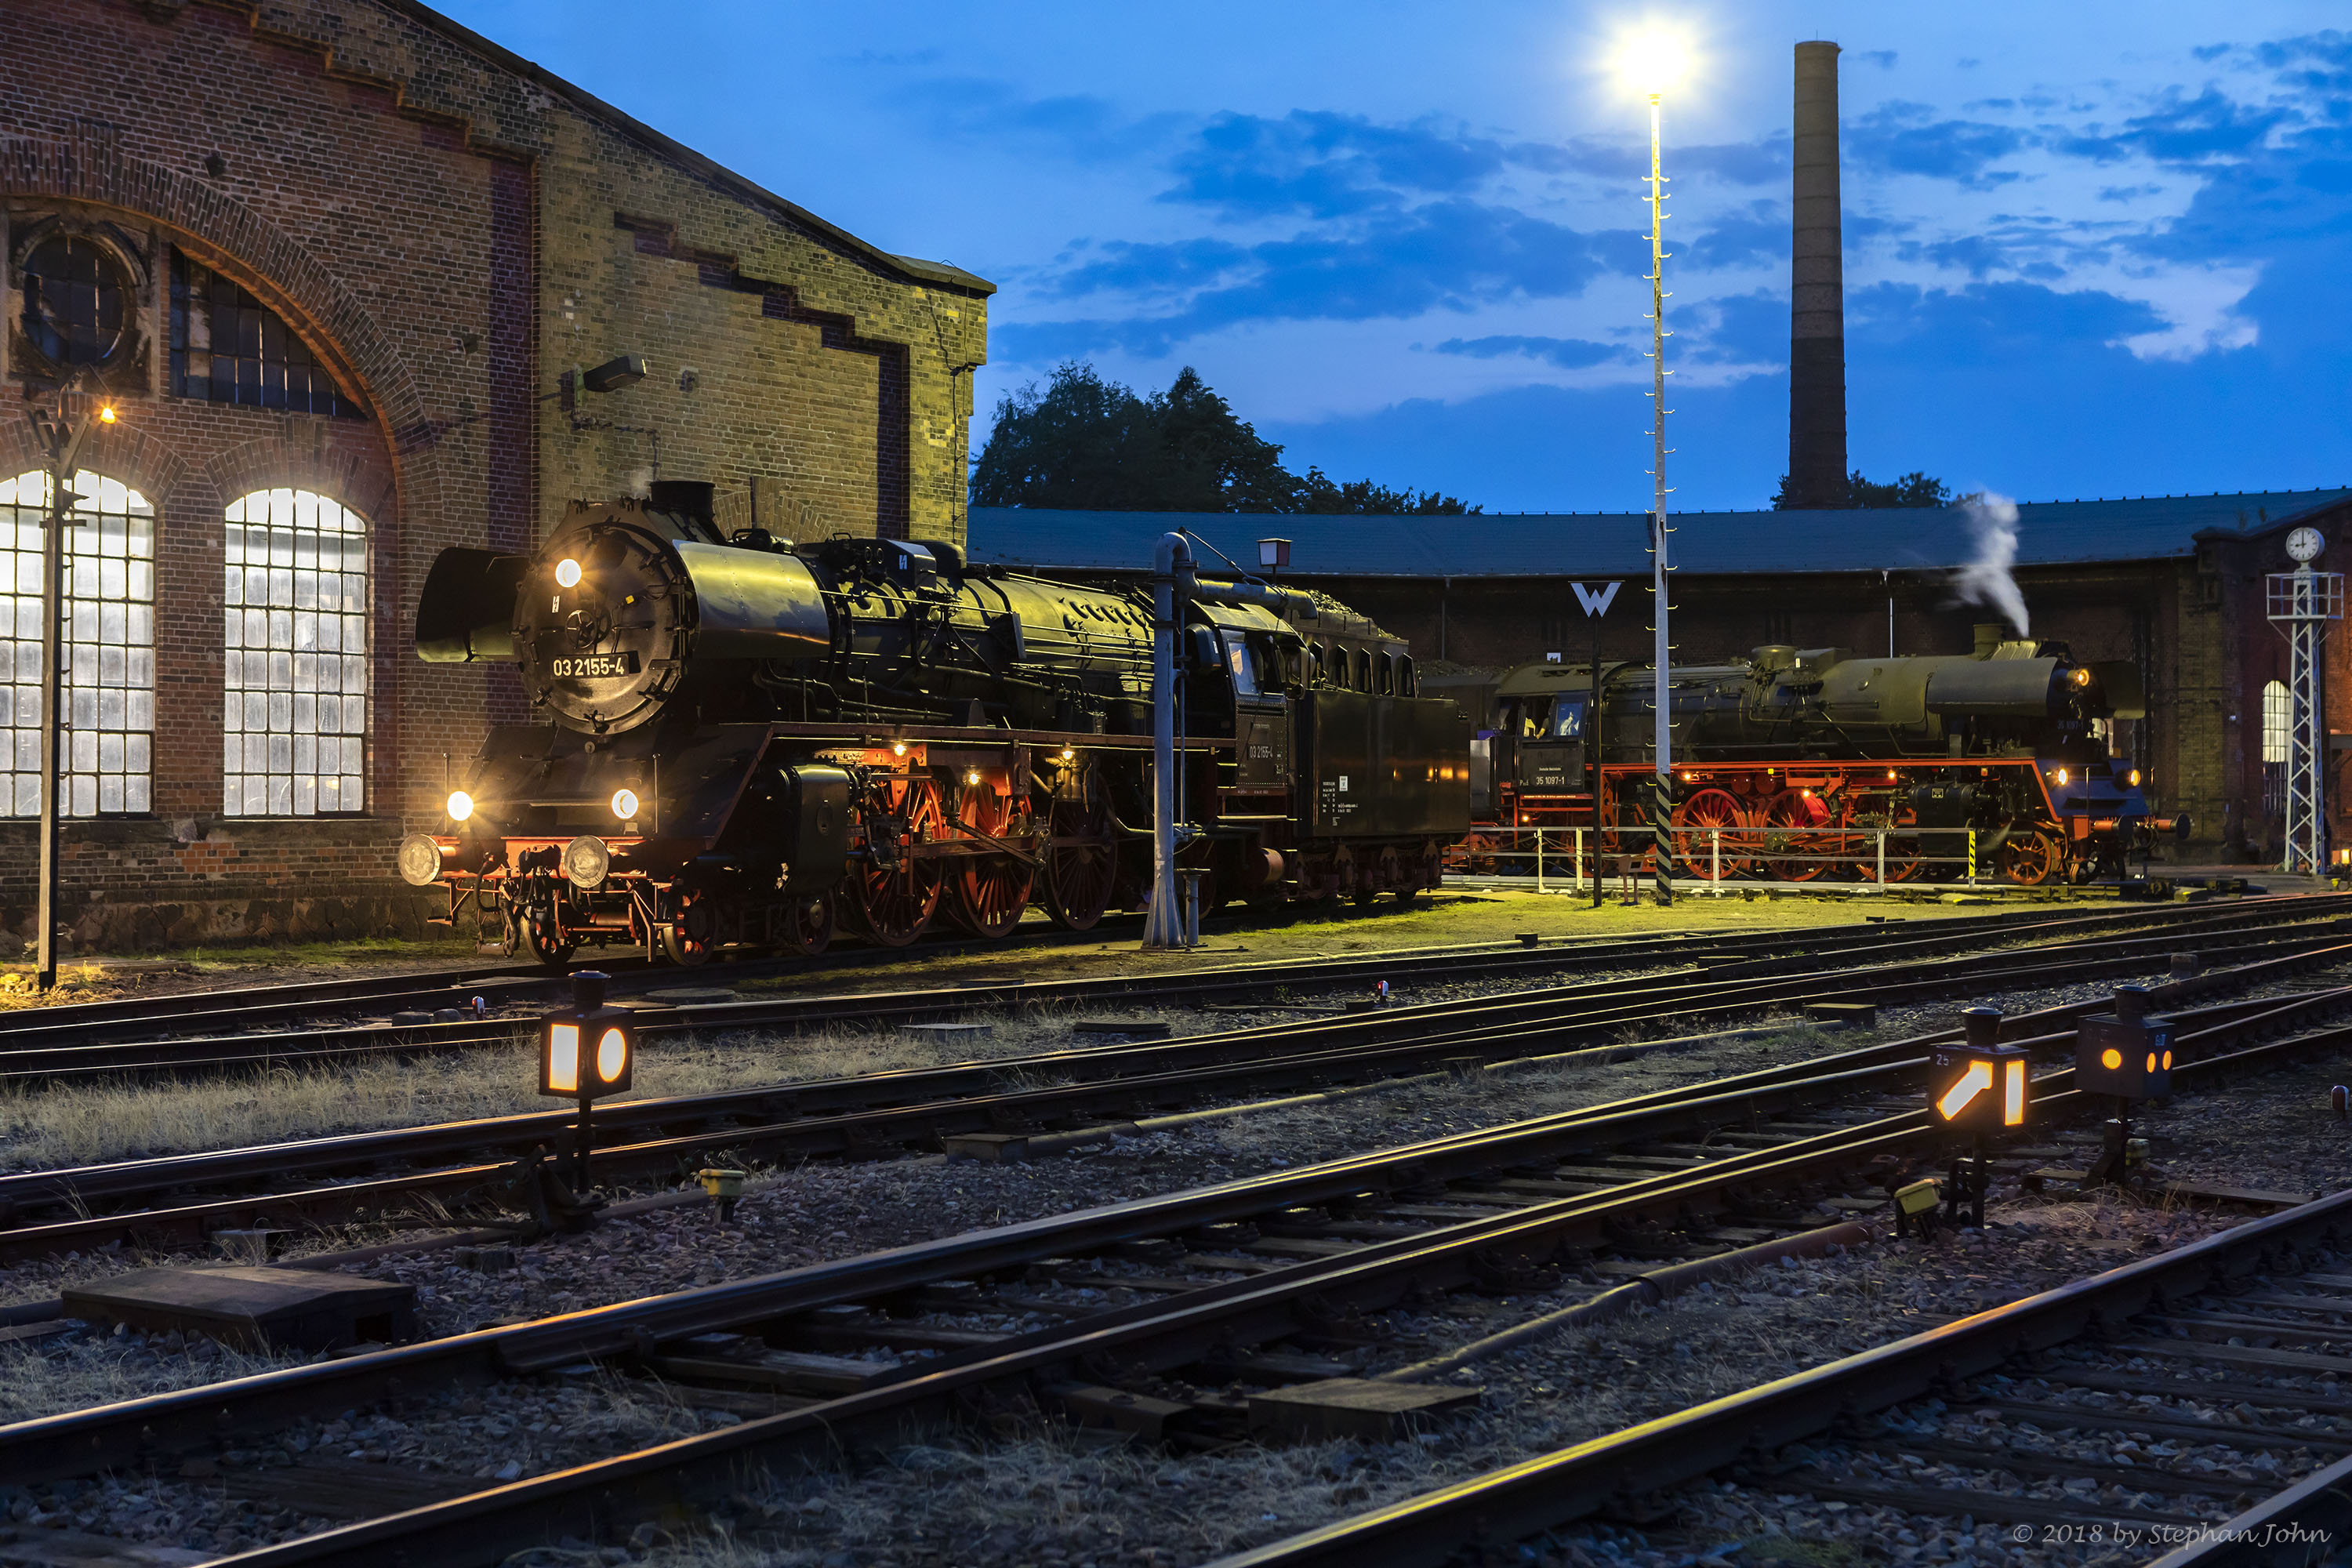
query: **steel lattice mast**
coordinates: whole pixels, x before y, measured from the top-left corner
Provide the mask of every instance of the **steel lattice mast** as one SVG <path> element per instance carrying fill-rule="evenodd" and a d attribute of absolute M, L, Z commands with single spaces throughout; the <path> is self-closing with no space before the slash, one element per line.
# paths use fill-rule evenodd
<path fill-rule="evenodd" d="M 2326 833 L 2323 768 L 2326 741 L 2320 691 L 2320 657 L 2328 622 L 2343 616 L 2344 578 L 2340 574 L 2315 572 L 2311 563 L 2324 543 L 2316 531 L 2298 528 L 2287 542 L 2287 549 L 2297 563 L 2294 572 L 2268 575 L 2268 618 L 2290 641 L 2290 720 L 2284 785 L 2284 848 L 2281 870 L 2317 877 L 2326 875 Z"/>

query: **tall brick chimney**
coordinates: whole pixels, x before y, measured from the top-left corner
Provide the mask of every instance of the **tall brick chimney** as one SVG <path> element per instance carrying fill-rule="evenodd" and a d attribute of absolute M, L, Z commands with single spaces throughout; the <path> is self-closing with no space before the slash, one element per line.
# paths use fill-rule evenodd
<path fill-rule="evenodd" d="M 1804 507 L 1840 507 L 1848 503 L 1845 383 L 1842 266 L 1842 226 L 1838 142 L 1838 44 L 1813 40 L 1795 46 L 1794 103 L 1792 289 L 1789 474 L 1793 503 Z"/>

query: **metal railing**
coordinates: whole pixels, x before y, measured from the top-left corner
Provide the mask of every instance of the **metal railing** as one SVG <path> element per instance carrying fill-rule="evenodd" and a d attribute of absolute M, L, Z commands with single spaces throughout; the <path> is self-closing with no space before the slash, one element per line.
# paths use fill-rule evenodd
<path fill-rule="evenodd" d="M 2014 845 L 2034 845 L 2049 862 L 2042 881 L 2057 879 L 2065 860 L 2063 843 L 2045 830 L 2015 830 L 1995 841 L 1993 830 L 1967 827 L 1932 828 L 1905 825 L 1890 826 L 1690 826 L 1674 830 L 1678 871 L 1685 878 L 1721 887 L 1740 879 L 1799 883 L 1842 872 L 1877 885 L 1934 879 L 1930 868 L 1949 868 L 1969 885 L 2010 879 L 2000 852 Z M 1445 852 L 1445 868 L 1460 875 L 1533 875 L 1538 891 L 1549 891 L 1554 884 L 1591 891 L 1593 876 L 1628 875 L 1648 866 L 1654 847 L 1646 826 L 1628 825 L 1599 830 L 1580 826 L 1481 827 Z"/>

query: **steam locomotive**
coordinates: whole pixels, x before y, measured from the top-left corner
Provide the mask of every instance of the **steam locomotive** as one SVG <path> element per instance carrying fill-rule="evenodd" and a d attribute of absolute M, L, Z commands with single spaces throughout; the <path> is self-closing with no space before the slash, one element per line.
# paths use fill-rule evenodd
<path fill-rule="evenodd" d="M 429 662 L 513 662 L 541 722 L 496 725 L 449 795 L 440 829 L 403 841 L 398 869 L 410 884 L 447 888 L 452 927 L 472 912 L 485 936 L 551 964 L 588 944 L 632 944 L 690 965 L 724 948 L 817 952 L 841 922 L 885 946 L 912 943 L 940 916 L 984 939 L 1008 936 L 1032 903 L 1071 930 L 1143 901 L 1149 880 L 1154 626 L 1148 591 L 1052 580 L 966 563 L 952 545 L 845 537 L 796 544 L 755 529 L 721 533 L 709 485 L 665 480 L 644 501 L 576 502 L 532 556 L 451 548 L 430 569 L 416 614 L 416 649 Z M 1180 599 L 1179 865 L 1205 878 L 1207 902 L 1414 893 L 1438 881 L 1442 850 L 1469 826 L 1469 721 L 1451 700 L 1421 697 L 1406 646 L 1326 595 L 1286 591 L 1281 611 L 1226 601 L 1205 581 Z"/>
<path fill-rule="evenodd" d="M 2006 638 L 1998 624 L 1979 626 L 1969 655 L 1874 658 L 1838 648 L 1757 647 L 1747 660 L 1670 669 L 1671 841 L 1679 873 L 1710 880 L 1751 874 L 1800 882 L 1834 874 L 1890 882 L 1975 873 L 2030 886 L 2125 869 L 2126 857 L 2160 833 L 2188 837 L 2189 817 L 2151 816 L 2143 773 L 2109 754 L 2113 720 L 2145 717 L 2141 679 L 2131 663 L 2079 663 L 2059 641 Z M 1477 743 L 1477 783 L 1486 829 L 1465 846 L 1473 863 L 1494 858 L 1507 842 L 1490 828 L 1585 827 L 1601 855 L 1644 854 L 1651 847 L 1656 701 L 1652 666 L 1623 663 L 1592 666 L 1549 661 L 1509 669 L 1496 689 L 1497 728 Z"/>

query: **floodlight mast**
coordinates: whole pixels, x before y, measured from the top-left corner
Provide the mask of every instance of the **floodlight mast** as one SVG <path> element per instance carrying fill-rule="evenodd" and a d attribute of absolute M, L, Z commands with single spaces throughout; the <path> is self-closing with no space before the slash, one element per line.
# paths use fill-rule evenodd
<path fill-rule="evenodd" d="M 1669 669 L 1671 661 L 1668 541 L 1665 425 L 1665 383 L 1663 265 L 1663 183 L 1661 143 L 1662 84 L 1653 81 L 1648 89 L 1651 153 L 1647 200 L 1650 220 L 1653 345 L 1653 458 L 1654 500 L 1649 532 L 1649 548 L 1653 563 L 1654 626 L 1654 745 L 1655 774 L 1652 793 L 1654 886 L 1657 900 L 1664 905 L 1672 900 L 1672 721 Z"/>

